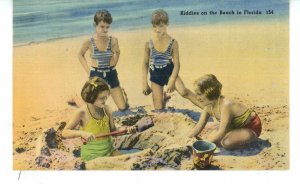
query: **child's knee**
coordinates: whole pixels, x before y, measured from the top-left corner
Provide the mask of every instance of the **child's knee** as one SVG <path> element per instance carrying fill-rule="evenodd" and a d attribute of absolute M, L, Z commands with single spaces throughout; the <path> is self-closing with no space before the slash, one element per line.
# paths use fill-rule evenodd
<path fill-rule="evenodd" d="M 123 104 L 118 107 L 119 111 L 125 111 L 129 109 L 129 105 L 130 104 L 127 103 Z"/>

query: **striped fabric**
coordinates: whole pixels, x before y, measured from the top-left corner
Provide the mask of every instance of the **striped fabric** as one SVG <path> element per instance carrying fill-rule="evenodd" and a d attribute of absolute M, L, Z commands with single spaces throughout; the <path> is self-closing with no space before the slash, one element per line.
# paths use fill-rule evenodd
<path fill-rule="evenodd" d="M 158 52 L 154 47 L 152 40 L 151 39 L 149 43 L 150 53 L 150 64 L 156 66 L 165 66 L 169 63 L 172 62 L 172 46 L 174 42 L 174 39 L 171 39 L 168 47 L 166 51 L 162 53 L 163 52 Z"/>
<path fill-rule="evenodd" d="M 112 55 L 111 44 L 111 37 L 110 35 L 107 46 L 106 51 L 100 51 L 97 47 L 94 38 L 91 38 L 91 42 L 93 49 L 91 56 L 91 58 L 96 60 L 98 63 L 98 68 L 109 68 L 110 64 L 110 61 L 113 54 Z"/>

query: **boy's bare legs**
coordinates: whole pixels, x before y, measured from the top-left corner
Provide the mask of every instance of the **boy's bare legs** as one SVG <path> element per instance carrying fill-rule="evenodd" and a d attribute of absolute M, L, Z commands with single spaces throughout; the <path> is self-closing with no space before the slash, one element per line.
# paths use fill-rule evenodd
<path fill-rule="evenodd" d="M 122 111 L 127 109 L 128 108 L 127 99 L 127 98 L 124 94 L 123 96 L 123 92 L 120 86 L 113 88 L 110 89 L 111 95 L 116 105 L 117 105 L 118 109 Z"/>
<path fill-rule="evenodd" d="M 244 128 L 240 129 L 236 129 L 231 131 L 227 133 L 223 139 L 221 140 L 221 144 L 225 149 L 230 150 L 241 148 L 247 144 L 256 140 L 257 138 L 256 134 L 251 130 L 249 129 Z"/>
<path fill-rule="evenodd" d="M 163 87 L 153 82 L 151 82 L 152 95 L 154 108 L 156 110 L 160 110 L 164 108 L 163 101 L 164 103 L 163 91 Z"/>
<path fill-rule="evenodd" d="M 202 107 L 201 105 L 196 98 L 196 95 L 186 88 L 181 78 L 178 76 L 175 82 L 175 88 L 178 93 L 183 97 L 188 99 L 193 103 L 201 108 Z M 164 98 L 163 87 L 162 87 L 155 83 L 151 82 L 152 95 L 153 99 L 154 107 L 156 110 L 163 109 L 164 107 Z M 166 97 L 169 98 L 171 97 Z"/>

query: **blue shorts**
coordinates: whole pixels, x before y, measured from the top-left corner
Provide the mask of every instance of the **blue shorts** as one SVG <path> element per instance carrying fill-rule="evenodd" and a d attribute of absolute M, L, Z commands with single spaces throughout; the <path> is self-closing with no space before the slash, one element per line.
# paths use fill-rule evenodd
<path fill-rule="evenodd" d="M 172 73 L 174 66 L 173 62 L 166 64 L 168 65 L 162 68 L 158 68 L 154 66 L 151 66 L 150 71 L 150 81 L 155 83 L 161 86 L 167 85 L 170 77 Z"/>
<path fill-rule="evenodd" d="M 90 71 L 90 77 L 94 77 L 96 76 L 101 78 L 107 82 L 110 87 L 110 88 L 114 88 L 120 86 L 120 85 L 117 72 L 116 69 L 112 68 L 103 69 L 97 68 L 92 68 Z"/>

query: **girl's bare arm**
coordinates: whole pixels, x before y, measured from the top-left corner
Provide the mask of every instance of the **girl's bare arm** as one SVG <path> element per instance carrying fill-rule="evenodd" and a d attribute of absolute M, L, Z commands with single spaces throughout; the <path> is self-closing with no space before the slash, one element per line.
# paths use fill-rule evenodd
<path fill-rule="evenodd" d="M 197 101 L 196 94 L 191 91 L 190 89 L 186 88 L 185 87 L 186 91 L 185 89 L 186 94 L 185 98 L 186 98 L 192 102 L 193 104 L 197 106 L 203 110 L 205 107 L 201 102 L 200 103 L 198 99 Z"/>
<path fill-rule="evenodd" d="M 85 114 L 85 111 L 81 108 L 75 112 L 73 116 L 70 120 L 68 124 L 67 124 L 65 128 L 62 132 L 62 136 L 66 138 L 72 138 L 81 137 L 87 140 L 91 139 L 94 136 L 90 133 L 85 131 L 79 130 L 74 129 L 79 125 L 82 120 L 83 122 L 83 118 Z"/>
<path fill-rule="evenodd" d="M 112 112 L 110 108 L 108 108 L 110 107 L 106 105 L 105 107 L 105 111 L 107 114 L 109 118 L 110 128 L 111 133 L 112 131 L 116 131 L 116 127 L 114 122 L 113 119 Z"/>
<path fill-rule="evenodd" d="M 109 116 L 110 127 L 111 133 L 112 131 L 121 130 L 125 130 L 126 128 L 128 134 L 129 133 L 134 133 L 135 131 L 135 127 L 130 127 L 124 128 L 126 127 L 122 127 L 118 129 L 117 129 L 113 120 L 112 112 L 108 106 L 105 106 L 105 110 L 108 116 Z"/>
<path fill-rule="evenodd" d="M 224 104 L 221 110 L 221 117 L 219 129 L 214 133 L 209 135 L 208 140 L 209 141 L 216 143 L 219 143 L 223 138 L 226 134 L 226 130 L 231 121 L 232 117 L 231 112 L 231 105 L 229 104 Z"/>
<path fill-rule="evenodd" d="M 189 136 L 190 138 L 195 137 L 201 133 L 201 132 L 204 128 L 208 120 L 209 116 L 209 114 L 205 111 L 204 110 L 201 114 L 199 121 L 196 125 L 191 132 Z"/>

